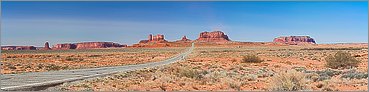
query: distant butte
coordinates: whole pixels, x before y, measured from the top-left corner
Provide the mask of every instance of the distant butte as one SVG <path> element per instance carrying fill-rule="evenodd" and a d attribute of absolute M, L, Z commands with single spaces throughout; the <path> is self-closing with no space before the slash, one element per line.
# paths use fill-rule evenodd
<path fill-rule="evenodd" d="M 52 48 L 49 47 L 49 43 L 47 42 L 45 42 L 44 47 L 43 46 L 42 50 L 50 50 Z"/>
<path fill-rule="evenodd" d="M 312 38 L 308 36 L 290 36 L 284 37 L 286 36 L 280 36 L 282 37 L 278 37 L 273 40 L 273 42 L 278 43 L 282 43 L 291 45 L 304 44 L 316 44 L 315 40 Z"/>
<path fill-rule="evenodd" d="M 49 42 L 45 42 L 44 47 L 24 46 L 1 46 L 1 50 L 54 50 L 58 50 L 79 49 L 87 49 L 102 48 L 123 47 L 154 47 L 152 48 L 159 47 L 186 47 L 191 45 L 191 42 L 196 42 L 199 46 L 203 46 L 224 45 L 245 45 L 243 44 L 252 45 L 276 45 L 276 43 L 279 45 L 289 45 L 310 44 L 316 44 L 315 40 L 309 36 L 284 36 L 278 37 L 273 40 L 273 42 L 247 42 L 231 41 L 227 35 L 224 32 L 217 30 L 210 32 L 201 32 L 196 40 L 191 40 L 184 36 L 180 39 L 175 41 L 170 42 L 165 39 L 164 35 L 160 34 L 155 35 L 149 34 L 147 39 L 143 40 L 141 40 L 136 44 L 131 45 L 133 46 L 122 45 L 117 43 L 109 42 L 90 42 L 70 43 L 56 44 L 51 47 L 53 48 L 50 48 Z"/>
<path fill-rule="evenodd" d="M 36 50 L 36 47 L 32 46 L 1 46 L 1 50 Z"/>
<path fill-rule="evenodd" d="M 200 34 L 197 40 L 195 41 L 200 42 L 225 42 L 232 41 L 227 37 L 229 36 L 225 35 L 222 31 L 214 31 L 212 32 L 204 32 L 200 33 Z"/>
<path fill-rule="evenodd" d="M 164 35 L 158 34 L 155 36 L 154 36 L 151 34 L 149 35 L 147 40 L 142 40 L 138 43 L 160 43 L 169 42 L 165 40 Z"/>
<path fill-rule="evenodd" d="M 184 35 L 181 39 L 176 41 L 177 42 L 190 42 L 193 41 L 189 39 L 185 36 Z"/>
<path fill-rule="evenodd" d="M 127 45 L 121 45 L 117 43 L 109 42 L 83 42 L 79 43 L 70 43 L 58 44 L 54 45 L 52 49 L 55 50 L 60 50 L 75 49 L 87 49 L 102 48 L 120 47 L 127 47 Z"/>

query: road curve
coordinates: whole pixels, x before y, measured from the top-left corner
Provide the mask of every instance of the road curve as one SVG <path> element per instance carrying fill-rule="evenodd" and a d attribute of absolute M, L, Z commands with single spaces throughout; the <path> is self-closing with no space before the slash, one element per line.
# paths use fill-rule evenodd
<path fill-rule="evenodd" d="M 1 90 L 5 91 L 24 90 L 41 90 L 51 86 L 73 81 L 102 76 L 113 74 L 120 72 L 134 71 L 135 70 L 154 67 L 169 64 L 180 60 L 185 58 L 186 57 L 191 53 L 194 48 L 194 43 L 192 43 L 192 46 L 185 52 L 163 61 L 157 62 L 144 63 L 144 64 L 131 65 L 117 66 L 112 67 L 90 68 L 86 69 L 64 70 L 59 71 L 39 72 L 28 73 L 18 74 L 3 74 L 2 73 L 0 83 L 1 81 Z"/>

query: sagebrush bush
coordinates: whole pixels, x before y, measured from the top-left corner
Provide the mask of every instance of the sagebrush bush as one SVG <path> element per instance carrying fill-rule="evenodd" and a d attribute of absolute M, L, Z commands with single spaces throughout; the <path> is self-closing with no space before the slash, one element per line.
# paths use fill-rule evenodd
<path fill-rule="evenodd" d="M 332 68 L 335 69 L 342 68 L 346 68 L 357 67 L 360 62 L 359 60 L 355 59 L 355 57 L 351 56 L 351 54 L 346 52 L 338 51 L 336 54 L 332 55 L 329 56 L 325 58 L 326 62 L 326 67 Z"/>
<path fill-rule="evenodd" d="M 341 78 L 358 79 L 368 78 L 368 73 L 366 72 L 359 72 L 355 70 L 351 70 L 347 72 L 346 72 L 343 74 L 342 74 Z"/>
<path fill-rule="evenodd" d="M 255 55 L 246 55 L 248 56 L 243 56 L 242 61 L 244 63 L 259 63 L 264 61 L 257 56 Z"/>
<path fill-rule="evenodd" d="M 275 91 L 296 91 L 305 90 L 307 88 L 306 84 L 307 82 L 305 78 L 305 74 L 300 72 L 298 72 L 295 70 L 290 70 L 286 72 L 282 72 L 277 75 L 272 77 L 271 85 L 270 86 L 270 90 Z"/>
<path fill-rule="evenodd" d="M 179 68 L 178 72 L 178 76 L 183 77 L 191 78 L 196 79 L 201 79 L 203 77 L 203 73 L 202 72 L 197 70 L 198 69 L 193 69 L 189 67 L 181 67 L 183 68 Z"/>

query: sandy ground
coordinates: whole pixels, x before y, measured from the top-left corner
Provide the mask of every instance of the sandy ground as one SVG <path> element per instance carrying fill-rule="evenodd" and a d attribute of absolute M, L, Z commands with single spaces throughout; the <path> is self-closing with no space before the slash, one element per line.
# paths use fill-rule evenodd
<path fill-rule="evenodd" d="M 254 46 L 208 47 L 200 47 L 196 48 L 189 58 L 183 61 L 162 67 L 140 70 L 103 77 L 63 84 L 49 89 L 50 90 L 63 90 L 84 91 L 88 90 L 99 91 L 125 91 L 129 90 L 150 91 L 181 91 L 186 90 L 191 91 L 195 90 L 218 91 L 255 90 L 263 91 L 272 90 L 274 83 L 273 84 L 272 77 L 289 70 L 297 70 L 304 75 L 305 85 L 303 90 L 330 91 L 368 91 L 367 87 L 368 83 L 367 76 L 363 78 L 347 77 L 343 77 L 341 76 L 354 75 L 367 75 L 368 62 L 368 55 L 367 44 L 361 45 L 354 45 L 322 45 L 300 46 Z M 347 69 L 328 69 L 325 65 L 325 57 L 336 53 L 338 51 L 342 51 L 350 53 L 357 59 L 362 61 L 357 68 Z M 256 55 L 265 61 L 259 63 L 246 63 L 242 62 L 243 56 L 251 54 Z M 305 48 L 328 48 L 326 47 L 343 48 L 350 48 L 345 50 L 336 49 L 332 50 L 310 50 Z"/>
<path fill-rule="evenodd" d="M 3 51 L 2 53 L 1 70 L 1 74 L 11 74 L 29 72 L 54 71 L 56 70 L 75 69 L 98 67 L 115 66 L 132 64 L 136 64 L 150 62 L 160 61 L 173 56 L 182 52 L 186 48 L 122 48 L 120 49 L 101 49 L 79 50 L 59 50 L 37 51 Z"/>
<path fill-rule="evenodd" d="M 62 91 L 66 90 L 73 91 L 163 91 L 192 91 L 196 90 L 205 91 L 235 91 L 239 90 L 254 91 L 267 91 L 272 90 L 279 84 L 272 80 L 277 76 L 281 75 L 287 71 L 295 70 L 298 73 L 289 74 L 295 76 L 302 76 L 301 85 L 303 88 L 298 90 L 333 91 L 367 91 L 368 81 L 367 77 L 368 65 L 368 44 L 328 44 L 306 45 L 294 45 L 290 46 L 258 43 L 260 45 L 254 44 L 212 45 L 206 44 L 198 45 L 194 51 L 187 59 L 179 62 L 161 67 L 152 68 L 129 72 L 114 74 L 114 75 L 67 83 L 47 89 L 51 91 Z M 184 50 L 182 48 L 140 49 L 131 48 L 121 51 L 111 50 L 105 51 L 81 51 L 37 53 L 30 53 L 30 54 L 11 52 L 2 54 L 4 67 L 5 73 L 31 72 L 36 71 L 48 71 L 48 68 L 33 68 L 43 64 L 53 64 L 57 66 L 69 66 L 65 69 L 95 67 L 142 63 L 142 61 L 151 62 L 164 59 L 179 53 Z M 357 67 L 349 69 L 331 69 L 326 67 L 326 57 L 334 54 L 339 51 L 347 52 L 362 62 Z M 243 57 L 248 55 L 256 55 L 264 61 L 260 63 L 248 63 L 243 61 Z M 18 68 L 23 67 L 31 64 L 31 68 Z M 13 70 L 9 65 L 17 67 Z"/>

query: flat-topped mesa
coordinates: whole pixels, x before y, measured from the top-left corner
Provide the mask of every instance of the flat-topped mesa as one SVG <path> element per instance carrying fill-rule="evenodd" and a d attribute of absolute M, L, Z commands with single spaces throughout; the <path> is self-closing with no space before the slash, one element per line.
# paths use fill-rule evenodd
<path fill-rule="evenodd" d="M 1 50 L 36 50 L 36 47 L 32 46 L 1 46 Z"/>
<path fill-rule="evenodd" d="M 103 48 L 118 47 L 126 47 L 126 45 L 121 45 L 117 43 L 109 42 L 84 42 L 80 43 L 76 43 L 76 49 L 84 49 L 99 48 Z"/>
<path fill-rule="evenodd" d="M 151 42 L 158 43 L 167 42 L 164 37 L 164 35 L 158 34 L 155 36 L 154 36 L 151 34 L 149 35 L 147 40 L 142 40 L 138 43 L 147 43 Z"/>
<path fill-rule="evenodd" d="M 74 44 L 69 43 L 66 43 L 62 44 L 57 44 L 52 47 L 53 50 L 65 50 L 72 49 L 76 49 L 77 46 Z"/>
<path fill-rule="evenodd" d="M 312 38 L 308 36 L 290 36 L 286 37 L 282 36 L 283 37 L 278 37 L 273 40 L 273 42 L 280 43 L 290 44 L 291 45 L 304 44 L 308 43 L 309 44 L 315 44 L 315 40 Z"/>
<path fill-rule="evenodd" d="M 199 38 L 195 41 L 204 42 L 226 42 L 230 41 L 230 40 L 227 35 L 226 36 L 223 32 L 219 31 L 214 31 L 212 32 L 204 32 L 200 33 Z"/>
<path fill-rule="evenodd" d="M 54 45 L 52 49 L 59 50 L 74 49 L 87 49 L 102 48 L 118 47 L 127 47 L 127 45 L 121 45 L 117 43 L 109 42 L 82 42 L 80 43 L 76 43 L 70 44 L 72 43 L 58 44 Z"/>

